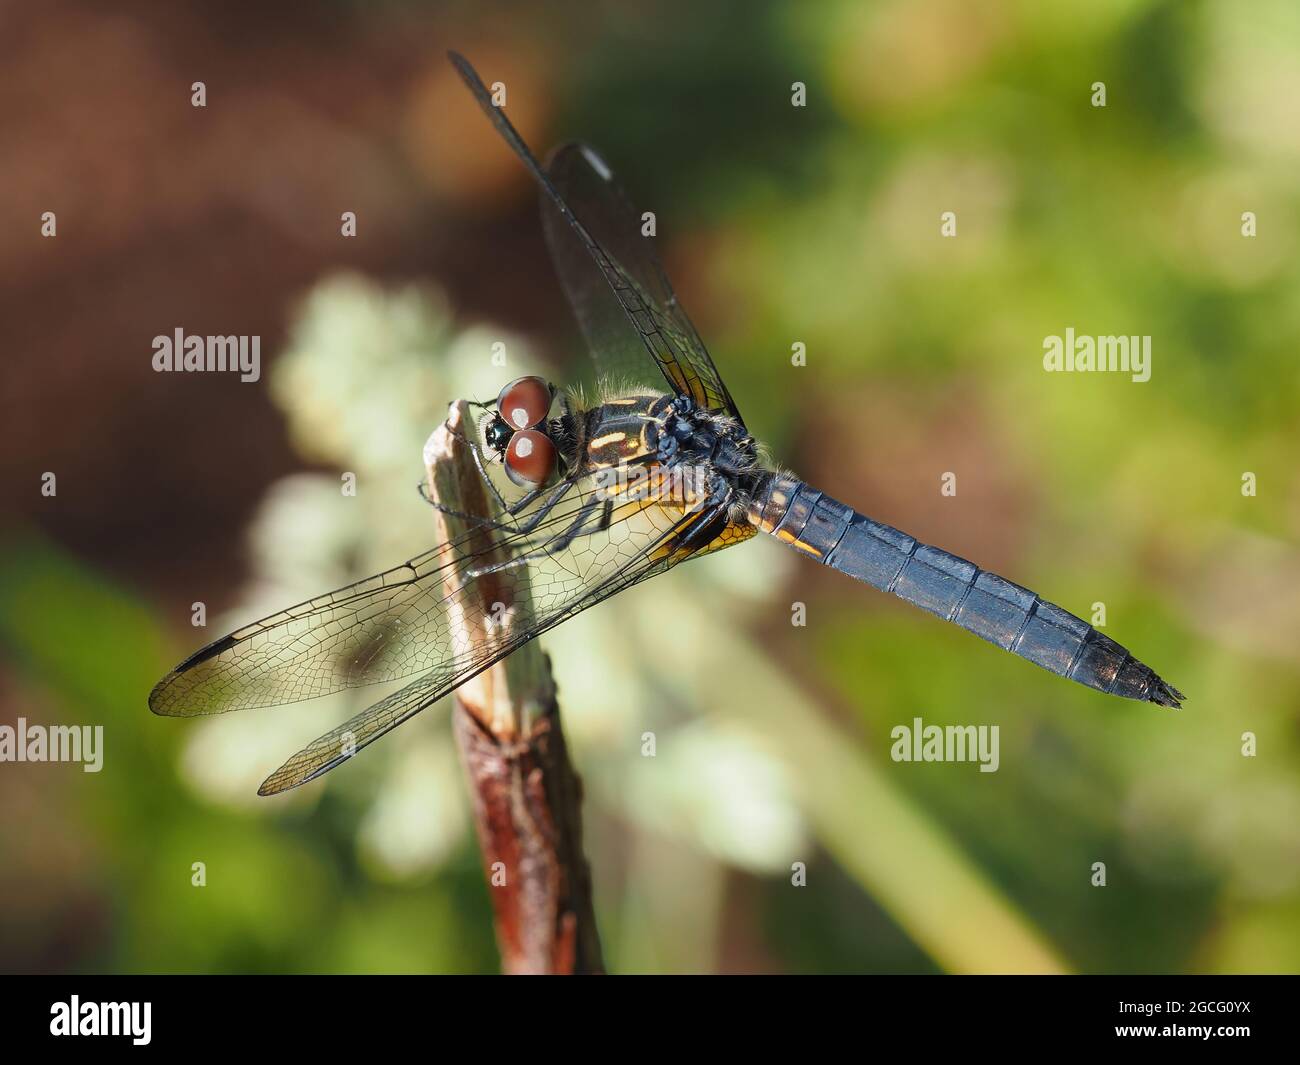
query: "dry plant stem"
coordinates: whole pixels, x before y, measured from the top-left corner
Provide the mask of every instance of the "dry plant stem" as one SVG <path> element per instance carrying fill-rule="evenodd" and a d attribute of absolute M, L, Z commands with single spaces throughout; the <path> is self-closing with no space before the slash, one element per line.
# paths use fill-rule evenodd
<path fill-rule="evenodd" d="M 581 845 L 581 783 L 569 761 L 549 666 L 541 647 L 531 641 L 456 691 L 453 713 L 454 732 L 472 791 L 475 822 L 489 885 L 504 973 L 513 974 L 594 973 L 604 971 L 592 902 L 590 872 Z M 464 402 L 452 405 L 447 422 L 434 433 L 424 448 L 430 494 L 439 503 L 463 514 L 492 516 L 487 495 L 462 434 L 475 431 Z M 522 570 L 515 568 L 495 579 L 490 574 L 469 584 L 453 607 L 474 642 L 509 640 L 508 626 L 490 630 L 478 619 L 509 614 L 513 598 L 526 591 Z M 465 520 L 438 513 L 442 543 L 449 543 L 470 531 Z M 492 549 L 494 533 L 485 529 L 476 533 L 475 552 Z"/>

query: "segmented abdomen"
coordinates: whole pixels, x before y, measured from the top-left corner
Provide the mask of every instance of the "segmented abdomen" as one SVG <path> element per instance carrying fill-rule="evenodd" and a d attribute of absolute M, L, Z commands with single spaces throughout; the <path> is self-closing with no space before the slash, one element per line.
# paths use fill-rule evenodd
<path fill-rule="evenodd" d="M 1022 587 L 947 552 L 923 544 L 899 530 L 874 521 L 790 476 L 774 475 L 757 491 L 748 511 L 750 522 L 810 557 L 956 624 L 980 637 L 1057 674 L 1107 693 L 1178 708 L 1182 695 L 1116 642 L 1079 618 Z"/>

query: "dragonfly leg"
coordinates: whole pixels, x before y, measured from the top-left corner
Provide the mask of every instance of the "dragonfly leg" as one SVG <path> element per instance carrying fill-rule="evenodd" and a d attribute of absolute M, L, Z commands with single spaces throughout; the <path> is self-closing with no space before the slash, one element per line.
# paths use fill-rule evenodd
<path fill-rule="evenodd" d="M 503 512 L 514 517 L 523 511 L 548 490 L 545 486 L 540 486 L 527 492 L 513 503 L 508 503 L 500 493 L 488 473 L 479 448 L 475 441 L 464 438 L 469 447 L 480 477 L 494 496 L 497 503 Z M 528 533 L 544 518 L 551 508 L 566 493 L 573 483 L 572 478 L 566 478 L 549 491 L 553 492 L 537 511 L 524 522 L 513 526 L 503 523 L 503 527 L 508 528 L 513 532 Z"/>
<path fill-rule="evenodd" d="M 592 497 L 586 502 L 569 528 L 553 540 L 542 546 L 544 551 L 553 553 L 566 549 L 577 537 L 584 536 L 607 530 L 612 520 L 613 504 L 612 500 L 603 500 L 598 497 Z M 600 508 L 601 516 L 590 528 L 583 528 L 596 508 Z"/>
<path fill-rule="evenodd" d="M 488 462 L 484 461 L 479 443 L 461 430 L 447 427 L 448 434 L 468 448 L 481 481 L 491 493 L 498 508 L 503 512 L 512 515 L 523 509 L 541 494 L 544 488 L 533 489 L 512 504 L 507 502 L 501 494 L 487 471 Z M 422 488 L 421 495 L 426 501 L 445 512 L 450 513 L 431 500 Z M 474 401 L 468 401 L 470 406 L 485 407 L 489 405 Z M 481 524 L 486 524 L 482 518 L 469 516 Z"/>
<path fill-rule="evenodd" d="M 422 481 L 416 486 L 423 501 L 441 513 L 469 522 L 476 528 L 485 528 L 495 531 L 516 531 L 520 528 L 517 523 L 496 520 L 456 510 L 435 499 L 429 494 L 426 481 Z M 513 505 L 505 509 L 505 513 L 512 515 L 533 502 L 545 489 L 539 488 L 530 491 Z"/>
<path fill-rule="evenodd" d="M 505 561 L 467 571 L 466 579 L 473 579 L 525 565 L 531 562 L 555 555 L 564 550 L 579 536 L 590 535 L 608 528 L 612 518 L 612 502 L 592 496 L 580 509 L 572 523 L 562 532 L 536 547 Z M 598 507 L 602 510 L 600 519 L 588 529 L 584 527 Z M 554 502 L 549 502 L 546 507 L 554 506 Z"/>
<path fill-rule="evenodd" d="M 574 485 L 574 481 L 566 479 L 555 486 L 538 507 L 536 511 L 514 527 L 514 531 L 524 535 L 531 533 L 539 524 L 564 497 Z M 536 489 L 535 493 L 540 493 L 543 489 Z"/>
<path fill-rule="evenodd" d="M 497 498 L 501 503 L 501 512 L 513 518 L 544 495 L 541 505 L 523 521 L 503 521 L 458 511 L 432 498 L 424 481 L 420 482 L 417 488 L 422 499 L 440 512 L 471 523 L 474 528 L 525 536 L 532 532 L 574 485 L 574 480 L 566 479 L 553 486 L 540 486 L 527 492 L 512 504 L 506 504 L 497 492 Z M 479 464 L 480 473 L 484 480 L 488 480 L 481 464 Z"/>
<path fill-rule="evenodd" d="M 507 513 L 512 513 L 510 506 L 498 490 L 488 473 L 477 442 L 466 437 L 462 437 L 463 441 L 467 444 L 480 477 L 482 481 L 493 495 L 498 506 Z"/>

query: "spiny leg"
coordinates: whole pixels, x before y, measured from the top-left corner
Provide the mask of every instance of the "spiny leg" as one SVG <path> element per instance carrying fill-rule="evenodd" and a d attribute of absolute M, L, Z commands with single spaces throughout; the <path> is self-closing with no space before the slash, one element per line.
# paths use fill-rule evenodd
<path fill-rule="evenodd" d="M 458 430 L 449 430 L 450 434 L 468 448 L 481 480 L 492 494 L 500 510 L 508 514 L 514 514 L 516 510 L 524 506 L 542 490 L 540 488 L 518 500 L 513 505 L 508 503 L 496 487 L 495 483 L 489 475 L 478 442 L 462 431 Z M 477 406 L 486 408 L 486 404 L 471 401 L 469 406 Z"/>
<path fill-rule="evenodd" d="M 481 479 L 495 498 L 497 503 L 503 511 L 509 514 L 514 514 L 509 505 L 498 490 L 488 473 L 477 442 L 465 436 L 464 441 L 469 446 L 470 452 Z"/>
<path fill-rule="evenodd" d="M 519 531 L 521 527 L 517 523 L 497 520 L 456 510 L 440 502 L 429 495 L 426 482 L 422 481 L 416 486 L 424 502 L 440 512 L 471 523 L 476 528 L 485 528 L 495 531 Z M 504 512 L 511 516 L 531 503 L 546 489 L 539 487 L 528 492 L 511 507 L 507 507 Z"/>
<path fill-rule="evenodd" d="M 612 502 L 594 496 L 585 502 L 572 523 L 561 533 L 535 548 L 508 560 L 472 570 L 467 573 L 466 579 L 473 579 L 525 565 L 538 560 L 555 555 L 564 550 L 580 535 L 590 535 L 608 528 L 612 515 Z M 602 518 L 590 529 L 583 528 L 592 514 L 598 507 L 602 507 Z"/>
<path fill-rule="evenodd" d="M 529 535 L 545 519 L 575 484 L 574 478 L 567 478 L 552 486 L 540 486 L 530 490 L 512 504 L 506 504 L 479 463 L 480 474 L 501 502 L 501 511 L 512 519 L 545 494 L 542 504 L 524 521 L 504 521 L 461 512 L 449 507 L 430 497 L 426 485 L 422 481 L 418 487 L 421 498 L 428 504 L 442 513 L 473 523 L 474 528 L 507 533 L 511 535 Z"/>

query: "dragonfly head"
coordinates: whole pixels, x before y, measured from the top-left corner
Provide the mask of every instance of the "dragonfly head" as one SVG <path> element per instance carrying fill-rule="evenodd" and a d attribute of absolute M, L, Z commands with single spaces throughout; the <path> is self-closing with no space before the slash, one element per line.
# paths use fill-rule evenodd
<path fill-rule="evenodd" d="M 503 455 L 514 432 L 498 414 L 494 413 L 485 431 L 485 441 L 489 449 L 498 455 Z"/>
<path fill-rule="evenodd" d="M 485 442 L 502 460 L 505 471 L 512 482 L 521 487 L 535 487 L 545 484 L 553 475 L 557 467 L 558 453 L 555 445 L 546 432 L 546 421 L 555 398 L 555 389 L 541 377 L 530 376 L 516 379 L 505 386 L 499 395 L 494 413 L 485 430 Z"/>

